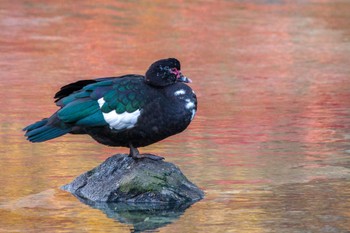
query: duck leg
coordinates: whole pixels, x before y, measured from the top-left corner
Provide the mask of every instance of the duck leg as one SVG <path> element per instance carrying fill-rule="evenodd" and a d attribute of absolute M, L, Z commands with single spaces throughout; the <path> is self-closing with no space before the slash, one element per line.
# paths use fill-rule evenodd
<path fill-rule="evenodd" d="M 130 153 L 129 152 L 129 157 L 132 157 L 134 159 L 139 159 L 143 157 L 139 154 L 139 153 L 138 149 L 134 147 L 133 147 L 131 143 L 129 143 Z"/>
<path fill-rule="evenodd" d="M 137 148 L 133 147 L 133 146 L 130 142 L 129 144 L 130 152 L 129 157 L 131 157 L 136 160 L 137 159 L 148 158 L 154 160 L 161 160 L 165 159 L 163 157 L 150 154 L 140 154 Z"/>

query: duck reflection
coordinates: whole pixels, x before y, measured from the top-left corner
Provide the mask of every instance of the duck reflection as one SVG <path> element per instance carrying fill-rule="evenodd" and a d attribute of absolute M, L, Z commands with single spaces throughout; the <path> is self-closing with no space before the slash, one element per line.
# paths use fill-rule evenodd
<path fill-rule="evenodd" d="M 96 209 L 100 210 L 107 215 L 107 217 L 117 220 L 118 222 L 133 225 L 133 229 L 131 229 L 131 232 L 140 232 L 154 230 L 161 227 L 165 226 L 175 221 L 184 213 L 186 209 L 190 207 L 194 202 L 180 203 L 121 203 L 95 202 L 77 197 L 80 201 Z"/>

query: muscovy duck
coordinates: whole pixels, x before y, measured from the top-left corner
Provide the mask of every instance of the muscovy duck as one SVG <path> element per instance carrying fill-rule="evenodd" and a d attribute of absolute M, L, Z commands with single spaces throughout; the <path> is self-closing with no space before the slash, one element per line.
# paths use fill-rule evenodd
<path fill-rule="evenodd" d="M 130 147 L 130 156 L 135 159 L 146 157 L 157 160 L 164 158 L 157 156 L 140 154 L 137 148 L 149 145 L 185 130 L 192 120 L 197 110 L 197 102 L 196 95 L 186 83 L 192 82 L 181 73 L 179 61 L 173 57 L 154 62 L 149 68 L 144 76 L 131 74 L 118 77 L 110 77 L 91 80 L 81 80 L 62 87 L 55 95 L 56 105 L 61 108 L 51 116 L 28 126 L 23 129 L 28 140 L 32 142 L 43 142 L 69 133 L 74 134 L 87 134 L 100 143 L 110 146 Z"/>

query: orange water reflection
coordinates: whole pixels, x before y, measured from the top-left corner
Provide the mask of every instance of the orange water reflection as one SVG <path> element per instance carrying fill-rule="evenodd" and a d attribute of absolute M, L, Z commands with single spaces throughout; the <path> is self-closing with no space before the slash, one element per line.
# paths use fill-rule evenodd
<path fill-rule="evenodd" d="M 194 121 L 186 132 L 140 150 L 160 154 L 178 165 L 190 179 L 206 191 L 208 197 L 190 208 L 175 222 L 159 229 L 164 232 L 286 232 L 330 230 L 344 232 L 349 228 L 349 204 L 350 78 L 350 28 L 350 2 L 328 0 L 293 1 L 137 1 L 27 1 L 2 1 L 0 12 L 0 100 L 0 149 L 1 153 L 0 168 L 3 175 L 0 180 L 2 191 L 0 195 L 0 231 L 97 231 L 128 232 L 132 226 L 106 217 L 102 212 L 84 205 L 69 195 L 56 189 L 84 171 L 92 168 L 113 153 L 128 151 L 122 148 L 110 148 L 99 145 L 86 136 L 67 136 L 42 144 L 31 144 L 25 141 L 21 130 L 25 125 L 44 117 L 56 110 L 51 98 L 60 86 L 78 79 L 144 72 L 149 63 L 159 58 L 173 56 L 181 60 L 184 73 L 193 79 L 192 86 L 199 98 L 199 111 Z"/>

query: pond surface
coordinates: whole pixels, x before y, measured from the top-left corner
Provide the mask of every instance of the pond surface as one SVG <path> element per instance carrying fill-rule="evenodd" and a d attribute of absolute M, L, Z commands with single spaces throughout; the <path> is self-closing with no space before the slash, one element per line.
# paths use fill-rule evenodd
<path fill-rule="evenodd" d="M 151 229 L 161 232 L 350 232 L 350 17 L 350 2 L 346 0 L 254 1 L 124 1 L 39 1 L 1 1 L 0 16 L 0 171 L 0 232 L 126 232 Z M 25 141 L 21 128 L 53 113 L 57 108 L 53 103 L 53 95 L 63 85 L 81 79 L 133 73 L 143 74 L 152 61 L 167 57 L 177 57 L 182 63 L 182 72 L 193 80 L 191 86 L 197 93 L 199 104 L 197 116 L 185 132 L 139 150 L 161 155 L 181 168 L 188 178 L 205 191 L 207 197 L 194 205 L 175 211 L 134 213 L 129 207 L 111 206 L 88 206 L 59 188 L 80 174 L 96 166 L 113 154 L 128 152 L 126 148 L 112 148 L 100 145 L 87 136 L 69 135 L 44 143 L 34 144 Z"/>

